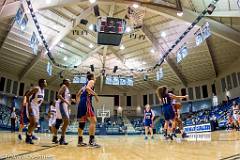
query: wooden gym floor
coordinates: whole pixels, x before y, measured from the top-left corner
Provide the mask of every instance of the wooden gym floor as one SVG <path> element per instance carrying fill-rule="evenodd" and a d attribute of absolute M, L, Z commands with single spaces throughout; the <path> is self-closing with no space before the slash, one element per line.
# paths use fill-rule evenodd
<path fill-rule="evenodd" d="M 67 140 L 71 143 L 67 146 L 62 146 L 51 144 L 51 136 L 48 134 L 37 134 L 41 138 L 33 145 L 28 145 L 21 141 L 17 140 L 17 133 L 13 133 L 2 131 L 0 133 L 0 159 L 55 159 L 60 160 L 64 159 L 69 160 L 69 159 L 84 160 L 216 160 L 233 160 L 240 159 L 240 132 L 232 131 L 228 132 L 224 131 L 209 133 L 197 134 L 192 134 L 188 139 L 184 140 L 178 138 L 172 142 L 164 140 L 162 136 L 156 134 L 154 140 L 144 140 L 144 136 L 97 136 L 97 140 L 103 147 L 96 149 L 86 147 L 82 148 L 77 147 L 77 135 L 67 136 Z M 89 137 L 85 136 L 85 141 L 87 141 Z"/>

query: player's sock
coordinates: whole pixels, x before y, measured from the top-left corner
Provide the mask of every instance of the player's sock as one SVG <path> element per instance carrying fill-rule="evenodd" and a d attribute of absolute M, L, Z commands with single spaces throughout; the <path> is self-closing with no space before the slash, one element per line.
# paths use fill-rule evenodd
<path fill-rule="evenodd" d="M 60 145 L 68 145 L 68 144 L 65 140 L 65 136 L 61 136 L 60 140 L 59 141 Z"/>
<path fill-rule="evenodd" d="M 95 142 L 95 138 L 94 135 L 90 135 L 89 140 L 89 146 L 92 147 L 96 148 L 100 148 L 101 146 Z"/>
<path fill-rule="evenodd" d="M 182 138 L 187 138 L 189 136 L 184 132 L 183 131 Z"/>
<path fill-rule="evenodd" d="M 81 147 L 88 145 L 87 144 L 83 142 L 83 138 L 84 137 L 80 136 L 78 138 L 78 146 Z"/>
<path fill-rule="evenodd" d="M 32 135 L 32 140 L 38 140 L 38 137 L 34 135 Z"/>
<path fill-rule="evenodd" d="M 26 133 L 26 137 L 25 142 L 28 144 L 34 144 L 32 140 L 32 136 L 30 135 L 28 135 L 27 131 Z"/>
<path fill-rule="evenodd" d="M 164 136 L 167 137 L 167 130 L 168 129 L 164 130 Z"/>
<path fill-rule="evenodd" d="M 168 138 L 171 140 L 173 140 L 173 137 L 172 133 L 168 135 Z"/>
<path fill-rule="evenodd" d="M 22 140 L 22 135 L 20 134 L 18 134 L 18 139 L 21 140 Z"/>
<path fill-rule="evenodd" d="M 176 138 L 177 138 L 176 132 L 174 128 L 173 131 L 172 136 Z"/>
<path fill-rule="evenodd" d="M 52 142 L 57 144 L 58 142 L 57 136 L 53 136 L 52 141 Z"/>

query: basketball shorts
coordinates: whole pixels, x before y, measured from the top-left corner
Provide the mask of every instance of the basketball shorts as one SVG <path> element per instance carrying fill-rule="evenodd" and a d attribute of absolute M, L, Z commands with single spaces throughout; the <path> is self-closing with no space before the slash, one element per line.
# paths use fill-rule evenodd
<path fill-rule="evenodd" d="M 52 116 L 49 120 L 49 127 L 53 126 L 54 124 L 55 126 L 56 121 L 56 117 L 54 116 Z"/>
<path fill-rule="evenodd" d="M 56 119 L 69 119 L 69 115 L 68 104 L 67 104 L 63 102 L 56 102 L 55 106 L 56 104 Z"/>
<path fill-rule="evenodd" d="M 95 115 L 94 109 L 92 105 L 92 103 L 90 97 L 81 97 L 80 103 L 79 103 L 78 107 L 77 118 L 86 121 L 88 117 L 94 117 Z"/>
<path fill-rule="evenodd" d="M 239 119 L 239 114 L 233 114 L 233 119 L 234 121 L 238 121 Z"/>
<path fill-rule="evenodd" d="M 151 120 L 148 119 L 144 121 L 144 126 L 147 127 L 153 127 L 153 125 L 152 120 Z"/>
<path fill-rule="evenodd" d="M 164 104 L 163 107 L 163 114 L 165 118 L 165 120 L 170 121 L 168 120 L 173 120 L 175 116 L 175 113 L 171 104 Z"/>
<path fill-rule="evenodd" d="M 28 107 L 26 107 L 27 118 L 29 119 L 30 116 L 33 116 L 35 119 L 36 123 L 38 123 L 40 118 L 39 106 L 31 105 L 32 111 L 30 112 Z"/>
<path fill-rule="evenodd" d="M 56 129 L 58 130 L 63 122 L 63 120 L 61 119 L 56 119 L 55 126 Z"/>

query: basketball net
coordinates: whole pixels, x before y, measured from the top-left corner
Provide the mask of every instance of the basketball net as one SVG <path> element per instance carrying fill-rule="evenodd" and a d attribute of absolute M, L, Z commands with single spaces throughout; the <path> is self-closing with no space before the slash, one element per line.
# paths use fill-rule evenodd
<path fill-rule="evenodd" d="M 109 110 L 105 110 L 105 105 L 103 105 L 102 109 L 97 110 L 97 117 L 102 118 L 102 124 L 103 124 L 106 117 L 109 118 L 110 118 L 110 111 Z"/>
<path fill-rule="evenodd" d="M 132 7 L 128 7 L 128 11 L 126 17 L 127 15 L 127 19 L 128 17 L 131 23 L 132 23 L 134 27 L 137 27 L 142 26 L 143 22 L 143 19 L 145 15 L 145 10 L 141 9 L 137 9 Z"/>

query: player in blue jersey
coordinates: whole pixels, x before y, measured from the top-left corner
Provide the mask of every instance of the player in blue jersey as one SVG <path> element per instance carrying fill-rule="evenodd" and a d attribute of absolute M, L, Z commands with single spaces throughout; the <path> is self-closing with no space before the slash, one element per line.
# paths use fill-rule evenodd
<path fill-rule="evenodd" d="M 148 138 L 148 133 L 150 132 L 152 140 L 153 138 L 153 122 L 155 115 L 151 108 L 149 104 L 148 103 L 145 107 L 144 114 L 144 120 L 145 136 L 145 140 L 149 139 Z"/>
<path fill-rule="evenodd" d="M 158 97 L 160 102 L 161 102 L 163 106 L 162 107 L 163 114 L 165 119 L 165 124 L 164 126 L 166 138 L 170 138 L 172 141 L 173 139 L 172 125 L 175 117 L 175 113 L 172 104 L 172 100 L 175 99 L 181 99 L 189 97 L 187 96 L 177 96 L 173 94 L 169 93 L 167 87 L 158 87 L 156 91 Z"/>
<path fill-rule="evenodd" d="M 91 121 L 90 122 L 89 131 L 89 146 L 97 148 L 101 146 L 95 142 L 95 135 L 96 125 L 97 121 L 93 106 L 92 105 L 92 100 L 94 96 L 95 98 L 95 99 L 98 103 L 99 99 L 95 91 L 94 90 L 94 86 L 96 82 L 96 79 L 93 73 L 88 72 L 87 75 L 87 81 L 85 85 L 80 90 L 77 95 L 78 95 L 77 99 L 79 99 L 78 97 L 80 96 L 80 101 L 78 107 L 78 111 L 77 118 L 79 119 L 78 138 L 78 146 L 86 146 L 86 143 L 83 143 L 83 132 L 86 121 L 87 120 Z"/>

